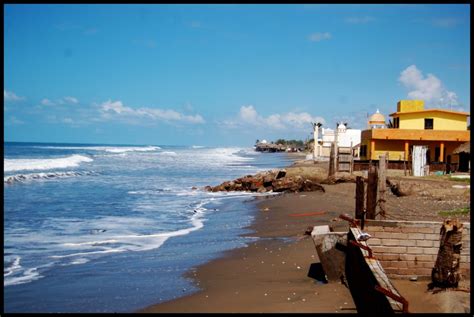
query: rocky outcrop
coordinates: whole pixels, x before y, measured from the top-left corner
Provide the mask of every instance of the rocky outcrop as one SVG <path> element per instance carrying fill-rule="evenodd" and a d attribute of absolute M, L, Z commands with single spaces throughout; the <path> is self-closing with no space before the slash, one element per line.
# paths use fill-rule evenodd
<path fill-rule="evenodd" d="M 214 192 L 223 191 L 246 191 L 263 193 L 264 192 L 294 192 L 325 191 L 323 186 L 309 179 L 306 179 L 300 176 L 286 176 L 286 170 L 274 170 L 256 174 L 254 175 L 248 175 L 231 181 L 227 181 L 214 187 L 206 186 L 205 190 Z"/>

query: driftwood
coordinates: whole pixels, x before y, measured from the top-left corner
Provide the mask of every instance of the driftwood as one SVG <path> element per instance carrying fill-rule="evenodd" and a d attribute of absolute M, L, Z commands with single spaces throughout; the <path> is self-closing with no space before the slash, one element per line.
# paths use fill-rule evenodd
<path fill-rule="evenodd" d="M 392 193 L 393 194 L 397 196 L 397 197 L 408 196 L 408 193 L 400 189 L 400 185 L 395 183 L 392 183 L 387 177 L 386 179 L 386 183 L 389 187 Z"/>
<path fill-rule="evenodd" d="M 440 246 L 434 268 L 432 270 L 432 282 L 431 286 L 446 287 L 457 287 L 460 279 L 459 269 L 460 265 L 460 256 L 462 245 L 462 240 L 463 224 L 456 219 L 452 220 L 448 219 L 444 221 L 444 222 L 440 230 Z"/>

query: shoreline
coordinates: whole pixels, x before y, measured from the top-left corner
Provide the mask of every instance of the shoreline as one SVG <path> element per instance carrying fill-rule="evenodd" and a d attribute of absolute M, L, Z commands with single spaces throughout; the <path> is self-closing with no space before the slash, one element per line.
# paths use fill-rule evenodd
<path fill-rule="evenodd" d="M 229 313 L 268 312 L 357 313 L 351 294 L 348 288 L 339 281 L 334 281 L 324 284 L 308 276 L 311 264 L 320 262 L 312 239 L 304 234 L 307 228 L 319 225 L 329 225 L 333 231 L 348 231 L 348 223 L 338 218 L 341 213 L 353 214 L 355 206 L 355 182 L 343 182 L 324 186 L 326 192 L 283 193 L 279 195 L 254 197 L 251 202 L 257 209 L 252 224 L 246 227 L 252 232 L 243 236 L 259 237 L 257 241 L 251 243 L 246 247 L 226 251 L 219 257 L 189 271 L 184 277 L 192 279 L 200 290 L 190 295 L 147 307 L 136 312 L 147 313 L 174 312 L 216 312 Z M 418 221 L 429 219 L 442 222 L 446 217 L 442 215 L 442 210 L 449 210 L 464 205 L 470 201 L 469 191 L 455 189 L 456 182 L 443 179 L 420 179 L 400 176 L 398 171 L 391 171 L 390 176 L 410 191 L 410 195 L 403 197 L 392 195 L 386 196 L 387 219 Z M 409 281 L 392 279 L 398 290 L 410 303 L 410 313 L 433 313 L 462 312 L 470 307 L 468 300 L 469 294 L 458 292 L 450 292 L 435 295 L 427 291 L 428 281 Z M 321 162 L 313 165 L 312 161 L 306 162 L 296 159 L 287 168 L 287 173 L 304 175 L 316 179 L 327 177 L 327 162 Z M 461 221 L 470 221 L 470 214 L 458 216 Z M 469 290 L 470 280 L 463 280 Z"/>
<path fill-rule="evenodd" d="M 331 209 L 330 204 L 324 203 L 320 192 L 305 192 L 303 193 L 286 193 L 275 196 L 254 197 L 250 202 L 256 209 L 255 217 L 251 225 L 245 228 L 253 231 L 242 236 L 259 237 L 257 241 L 248 244 L 248 246 L 226 251 L 217 258 L 189 270 L 183 277 L 192 279 L 195 286 L 201 288 L 197 292 L 168 301 L 146 307 L 137 311 L 141 313 L 176 312 L 271 312 L 356 313 L 355 307 L 349 289 L 338 281 L 331 281 L 325 284 L 307 276 L 311 265 L 319 261 L 312 239 L 303 234 L 307 227 L 319 224 L 327 224 L 353 203 L 343 205 L 319 217 L 291 217 L 290 214 L 314 211 L 316 201 L 321 209 Z M 290 165 L 282 168 L 292 167 L 296 161 L 305 159 L 307 153 L 287 153 L 294 159 Z M 337 230 L 347 227 L 345 221 L 335 224 Z"/>

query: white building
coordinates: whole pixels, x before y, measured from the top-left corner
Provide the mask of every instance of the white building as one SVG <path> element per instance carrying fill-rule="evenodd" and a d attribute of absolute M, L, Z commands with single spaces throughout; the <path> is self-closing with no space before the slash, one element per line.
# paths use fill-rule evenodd
<path fill-rule="evenodd" d="M 344 147 L 348 148 L 352 147 L 358 149 L 361 141 L 361 130 L 357 129 L 347 129 L 346 125 L 342 123 L 337 125 L 337 130 L 325 128 L 314 126 L 314 139 L 316 140 L 313 154 L 315 161 L 320 159 L 324 160 L 329 158 L 330 154 L 331 144 L 335 141 L 337 132 L 337 147 Z M 354 156 L 358 157 L 359 151 L 357 150 L 353 152 Z"/>

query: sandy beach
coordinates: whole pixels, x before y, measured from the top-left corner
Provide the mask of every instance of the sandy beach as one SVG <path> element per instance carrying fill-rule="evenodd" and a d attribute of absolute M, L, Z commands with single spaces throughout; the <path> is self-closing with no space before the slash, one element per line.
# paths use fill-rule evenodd
<path fill-rule="evenodd" d="M 257 197 L 258 214 L 250 228 L 255 232 L 250 235 L 261 238 L 247 247 L 227 252 L 220 258 L 198 267 L 187 274 L 201 290 L 191 295 L 174 300 L 151 306 L 139 311 L 144 313 L 173 312 L 302 312 L 323 313 L 356 313 L 355 305 L 348 288 L 339 281 L 330 281 L 327 285 L 307 275 L 312 264 L 319 262 L 315 247 L 310 237 L 303 234 L 309 226 L 329 224 L 335 231 L 346 231 L 348 227 L 347 223 L 337 218 L 342 213 L 353 214 L 354 210 L 355 183 L 348 182 L 325 186 L 325 192 L 288 193 L 273 197 Z M 426 292 L 428 281 L 419 281 L 415 283 L 406 281 L 397 281 L 396 285 L 400 292 L 411 302 L 411 312 L 439 312 L 443 309 L 439 303 L 435 304 L 437 298 Z M 418 195 L 414 195 L 406 200 L 432 213 L 435 221 L 438 209 L 443 208 L 443 201 L 433 201 L 431 208 L 425 208 L 430 199 L 423 200 L 423 204 L 417 203 Z M 401 202 L 394 196 L 387 199 L 388 210 L 393 210 L 392 217 L 400 216 L 398 206 Z M 411 212 L 405 213 L 402 217 L 413 219 L 427 215 L 417 213 L 415 209 Z M 308 166 L 324 172 L 326 163 Z M 460 203 L 467 203 L 471 197 L 465 197 Z M 315 179 L 326 176 L 320 173 Z M 305 167 L 306 162 L 296 166 Z"/>

